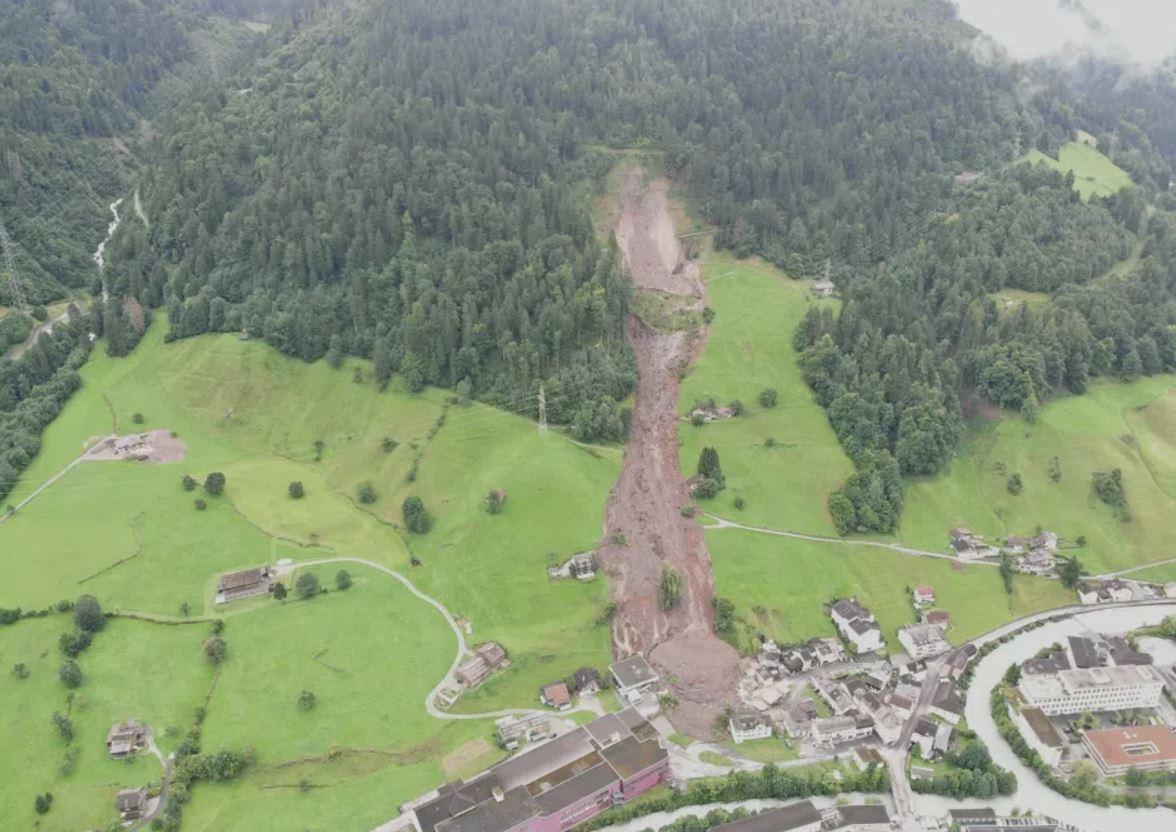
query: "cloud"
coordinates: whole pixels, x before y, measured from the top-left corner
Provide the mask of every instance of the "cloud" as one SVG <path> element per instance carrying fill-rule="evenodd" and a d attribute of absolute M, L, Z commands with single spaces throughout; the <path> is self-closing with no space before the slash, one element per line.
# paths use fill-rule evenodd
<path fill-rule="evenodd" d="M 961 18 L 987 34 L 1007 49 L 1011 56 L 1021 60 L 1069 56 L 1087 48 L 1102 56 L 1129 63 L 1155 66 L 1176 54 L 1176 0 L 955 0 Z"/>

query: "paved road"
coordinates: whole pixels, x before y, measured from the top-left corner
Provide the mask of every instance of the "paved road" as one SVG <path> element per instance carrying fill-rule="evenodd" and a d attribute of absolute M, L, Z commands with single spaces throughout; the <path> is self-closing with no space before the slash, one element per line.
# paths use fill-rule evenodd
<path fill-rule="evenodd" d="M 1172 558 L 1167 560 L 1135 566 L 1116 572 L 1106 573 L 1092 577 L 1099 579 L 1111 579 L 1161 566 L 1172 564 L 1176 564 L 1176 558 Z"/>
<path fill-rule="evenodd" d="M 803 540 L 815 542 L 886 549 L 913 556 L 937 558 L 993 567 L 1000 567 L 997 563 L 986 561 L 961 561 L 952 555 L 909 547 L 898 544 L 878 541 L 807 534 L 739 523 L 716 515 L 705 513 L 705 516 L 715 521 L 716 525 L 705 526 L 709 530 L 718 530 L 731 528 L 758 533 Z"/>

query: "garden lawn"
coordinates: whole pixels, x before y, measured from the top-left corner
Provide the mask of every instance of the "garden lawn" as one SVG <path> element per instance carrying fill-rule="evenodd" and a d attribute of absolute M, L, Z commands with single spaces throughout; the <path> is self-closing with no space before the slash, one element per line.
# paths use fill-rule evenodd
<path fill-rule="evenodd" d="M 0 629 L 0 693 L 5 715 L 0 731 L 0 814 L 5 829 L 75 830 L 105 827 L 117 818 L 113 803 L 118 789 L 139 786 L 161 777 L 161 767 L 155 758 L 145 754 L 127 761 L 110 760 L 104 745 L 108 728 L 116 721 L 134 717 L 152 727 L 165 754 L 174 749 L 208 688 L 212 672 L 202 657 L 201 644 L 208 628 L 202 624 L 170 626 L 127 620 L 112 619 L 78 660 L 84 677 L 71 706 L 57 672 L 62 660 L 56 644 L 59 634 L 74 628 L 69 614 L 53 614 L 45 618 L 25 620 Z M 74 723 L 76 758 L 73 772 L 62 776 L 58 770 L 67 747 L 50 721 L 53 712 L 67 713 Z M 47 791 L 55 796 L 50 813 L 39 817 L 33 811 L 34 795 Z M 20 680 L 9 670 L 20 661 L 31 671 L 27 679 Z M 173 726 L 180 731 L 168 737 L 167 729 Z"/>
<path fill-rule="evenodd" d="M 702 266 L 710 305 L 715 311 L 706 345 L 681 387 L 680 412 L 687 418 L 695 401 L 713 398 L 720 407 L 738 398 L 748 410 L 746 415 L 695 427 L 685 420 L 680 427 L 682 469 L 688 477 L 695 473 L 700 451 L 705 445 L 717 448 L 727 487 L 714 499 L 705 503 L 703 509 L 747 523 L 818 534 L 836 533 L 826 508 L 826 498 L 852 471 L 852 465 L 841 448 L 824 414 L 803 379 L 792 344 L 794 331 L 809 307 L 819 304 L 835 308 L 836 301 L 812 299 L 809 281 L 795 281 L 759 259 L 737 260 L 726 253 L 712 253 Z M 778 390 L 777 407 L 764 409 L 758 402 L 759 394 L 768 387 Z M 732 506 L 737 495 L 746 501 L 742 512 Z"/>
<path fill-rule="evenodd" d="M 915 621 L 908 588 L 929 583 L 936 589 L 937 607 L 949 611 L 954 625 L 947 638 L 955 644 L 995 628 L 1017 616 L 1074 602 L 1073 595 L 1057 582 L 1017 575 L 1011 602 L 995 568 L 979 565 L 963 566 L 945 559 L 921 558 L 881 550 L 784 538 L 727 528 L 707 531 L 707 541 L 714 565 L 717 595 L 733 600 L 738 614 L 757 631 L 784 643 L 837 633 L 823 605 L 837 598 L 854 596 L 875 614 L 892 653 L 900 650 L 896 635 L 897 628 Z"/>
<path fill-rule="evenodd" d="M 1029 162 L 1044 164 L 1063 173 L 1071 171 L 1075 174 L 1074 187 L 1085 200 L 1094 195 L 1105 196 L 1113 195 L 1120 189 L 1134 185 L 1129 175 L 1098 150 L 1078 141 L 1071 141 L 1060 148 L 1058 160 L 1053 159 L 1035 148 L 1025 157 Z"/>
<path fill-rule="evenodd" d="M 1042 408 L 1035 424 L 1009 414 L 999 421 L 973 425 L 945 474 L 911 481 L 908 485 L 899 535 L 904 543 L 934 551 L 946 551 L 948 530 L 961 525 L 992 538 L 1009 534 L 1030 535 L 1040 526 L 1058 533 L 1066 554 L 1077 554 L 1085 568 L 1096 574 L 1171 558 L 1176 546 L 1176 462 L 1176 381 L 1169 375 L 1123 383 L 1107 380 L 1094 383 L 1085 395 L 1061 397 Z M 1131 519 L 1123 522 L 1091 494 L 1091 472 L 1121 468 Z M 1008 493 L 1005 480 L 1015 471 L 1023 477 L 1023 491 L 1015 496 Z M 1048 474 L 1052 457 L 1059 459 L 1063 478 L 1055 484 Z M 1081 535 L 1087 540 L 1083 548 L 1074 546 Z"/>

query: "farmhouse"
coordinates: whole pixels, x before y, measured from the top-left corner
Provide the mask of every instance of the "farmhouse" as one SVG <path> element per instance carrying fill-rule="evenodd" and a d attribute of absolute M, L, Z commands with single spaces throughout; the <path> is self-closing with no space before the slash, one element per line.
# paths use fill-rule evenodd
<path fill-rule="evenodd" d="M 510 666 L 505 651 L 500 645 L 494 642 L 487 642 L 474 648 L 475 655 L 461 664 L 456 670 L 454 674 L 458 682 L 468 688 L 476 687 L 496 670 Z"/>
<path fill-rule="evenodd" d="M 1083 744 L 1104 775 L 1109 776 L 1125 774 L 1131 767 L 1141 771 L 1176 770 L 1176 733 L 1166 725 L 1148 725 L 1128 728 L 1114 728 L 1082 731 Z"/>
<path fill-rule="evenodd" d="M 656 730 L 632 708 L 616 714 L 609 714 L 539 746 L 514 756 L 469 779 L 441 785 L 436 792 L 413 806 L 400 807 L 407 813 L 411 811 L 420 832 L 565 832 L 610 807 L 626 802 L 659 784 L 669 776 L 669 757 L 659 742 Z"/>
<path fill-rule="evenodd" d="M 853 644 L 859 654 L 884 649 L 884 643 L 881 631 L 871 613 L 854 599 L 838 599 L 830 606 L 830 615 L 835 625 L 846 640 Z"/>
<path fill-rule="evenodd" d="M 772 729 L 769 723 L 758 715 L 750 712 L 743 712 L 731 716 L 728 721 L 729 730 L 735 743 L 740 744 L 745 741 L 771 737 Z"/>
<path fill-rule="evenodd" d="M 742 819 L 714 827 L 710 832 L 819 832 L 822 827 L 822 815 L 809 800 L 803 800 L 786 806 L 761 812 Z"/>
<path fill-rule="evenodd" d="M 938 626 L 931 624 L 917 624 L 901 627 L 898 632 L 898 640 L 911 658 L 920 659 L 928 658 L 946 652 L 951 649 L 951 645 L 945 640 L 942 629 Z"/>
<path fill-rule="evenodd" d="M 573 675 L 573 686 L 576 694 L 581 696 L 599 692 L 602 688 L 602 681 L 601 674 L 594 668 L 583 667 L 577 670 Z"/>
<path fill-rule="evenodd" d="M 637 654 L 614 663 L 609 668 L 617 691 L 623 701 L 632 704 L 658 689 L 659 678 L 644 656 Z"/>
<path fill-rule="evenodd" d="M 146 727 L 132 721 L 121 723 L 115 723 L 110 727 L 106 741 L 106 747 L 111 758 L 122 758 L 138 751 L 145 747 L 147 739 Z"/>
<path fill-rule="evenodd" d="M 116 458 L 129 459 L 140 461 L 148 459 L 152 451 L 147 434 L 136 434 L 122 437 L 116 437 L 108 443 Z"/>
<path fill-rule="evenodd" d="M 1163 681 L 1153 668 L 1146 666 L 1115 667 L 1065 670 L 1052 674 L 1023 675 L 1017 687 L 1028 705 L 1039 708 L 1047 715 L 1073 714 L 1085 711 L 1113 711 L 1134 708 L 1149 708 L 1158 705 L 1163 688 Z"/>
<path fill-rule="evenodd" d="M 270 592 L 274 583 L 272 571 L 268 566 L 260 567 L 222 574 L 218 582 L 216 604 L 223 604 L 249 597 L 266 594 Z"/>
<path fill-rule="evenodd" d="M 146 811 L 147 803 L 147 792 L 145 788 L 125 789 L 119 791 L 116 798 L 116 808 L 122 821 L 132 821 L 141 819 Z"/>
<path fill-rule="evenodd" d="M 812 283 L 812 293 L 818 297 L 828 297 L 832 296 L 836 288 L 833 281 L 826 279 L 818 279 Z"/>
<path fill-rule="evenodd" d="M 953 528 L 949 533 L 949 547 L 957 557 L 965 560 L 982 558 L 995 553 L 995 549 L 987 545 L 984 536 L 973 534 L 968 528 Z"/>
<path fill-rule="evenodd" d="M 543 687 L 540 693 L 540 701 L 545 705 L 563 711 L 571 708 L 572 700 L 567 684 L 563 682 L 555 682 Z"/>

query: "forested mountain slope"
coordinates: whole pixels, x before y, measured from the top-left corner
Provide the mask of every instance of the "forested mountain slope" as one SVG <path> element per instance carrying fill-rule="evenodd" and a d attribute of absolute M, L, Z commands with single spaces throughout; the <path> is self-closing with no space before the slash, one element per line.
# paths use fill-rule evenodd
<path fill-rule="evenodd" d="M 249 14 L 259 0 L 78 0 L 50 3 L 11 0 L 0 5 L 0 218 L 15 243 L 16 261 L 29 303 L 37 304 L 62 297 L 68 289 L 88 287 L 96 274 L 90 256 L 104 232 L 109 215 L 106 203 L 123 191 L 132 165 L 138 120 L 162 112 L 168 103 L 154 94 L 161 82 L 168 82 L 172 91 L 188 88 L 214 41 L 223 55 L 252 37 L 244 27 L 228 27 L 225 15 Z M 11 304 L 7 281 L 0 281 L 0 304 Z"/>

